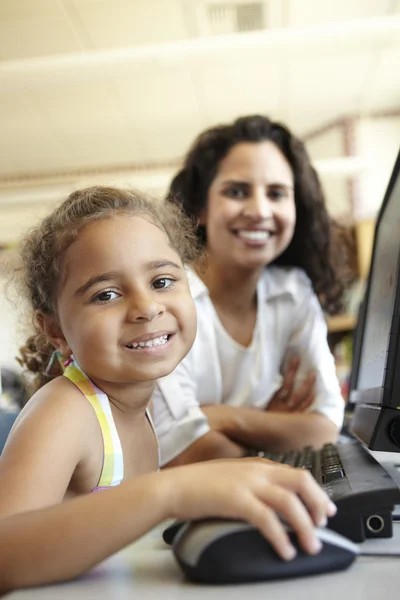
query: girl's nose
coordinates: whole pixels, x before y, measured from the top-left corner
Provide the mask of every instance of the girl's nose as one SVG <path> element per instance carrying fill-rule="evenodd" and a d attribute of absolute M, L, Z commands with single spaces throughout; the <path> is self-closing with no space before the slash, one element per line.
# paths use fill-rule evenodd
<path fill-rule="evenodd" d="M 157 317 L 164 313 L 165 309 L 163 305 L 155 300 L 150 294 L 143 294 L 134 299 L 129 309 L 128 318 L 131 321 L 152 321 Z"/>

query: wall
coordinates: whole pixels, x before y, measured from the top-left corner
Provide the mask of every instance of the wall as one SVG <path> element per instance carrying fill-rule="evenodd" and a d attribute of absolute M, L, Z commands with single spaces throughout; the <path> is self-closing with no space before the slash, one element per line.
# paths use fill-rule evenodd
<path fill-rule="evenodd" d="M 366 160 L 368 168 L 358 175 L 358 187 L 355 198 L 354 215 L 356 220 L 375 218 L 381 204 L 400 146 L 400 111 L 399 116 L 382 118 L 360 120 L 356 129 L 356 142 L 358 154 Z"/>
<path fill-rule="evenodd" d="M 156 198 L 162 197 L 178 167 L 178 164 L 164 166 L 166 167 L 126 172 L 113 172 L 111 168 L 102 172 L 77 174 L 72 178 L 68 175 L 51 179 L 47 178 L 24 182 L 9 187 L 0 184 L 0 245 L 16 243 L 26 230 L 33 226 L 74 190 L 93 185 L 106 185 L 122 187 L 127 187 L 144 191 Z"/>
<path fill-rule="evenodd" d="M 20 319 L 19 318 L 19 313 L 15 306 L 8 299 L 9 292 L 6 288 L 7 279 L 0 274 L 0 330 L 1 334 L 0 355 L 0 365 L 14 368 L 20 370 L 20 367 L 15 359 L 18 349 L 23 338 L 19 328 Z"/>
<path fill-rule="evenodd" d="M 319 177 L 324 191 L 329 212 L 336 218 L 345 218 L 349 212 L 349 197 L 348 178 L 337 172 L 327 172 L 320 168 L 319 173 Z M 342 128 L 340 126 L 336 126 L 312 137 L 312 138 L 306 141 L 306 147 L 313 162 L 325 159 L 336 159 L 345 156 L 345 147 Z"/>
<path fill-rule="evenodd" d="M 354 162 L 348 161 L 342 171 L 319 171 L 320 179 L 325 192 L 328 208 L 332 215 L 343 220 L 361 221 L 375 218 L 381 204 L 400 146 L 400 110 L 398 115 L 385 115 L 374 117 L 353 119 L 350 134 L 346 137 L 345 129 L 339 121 L 331 127 L 316 133 L 306 141 L 306 147 L 313 161 L 319 161 L 327 158 L 338 159 L 349 154 L 354 155 Z"/>

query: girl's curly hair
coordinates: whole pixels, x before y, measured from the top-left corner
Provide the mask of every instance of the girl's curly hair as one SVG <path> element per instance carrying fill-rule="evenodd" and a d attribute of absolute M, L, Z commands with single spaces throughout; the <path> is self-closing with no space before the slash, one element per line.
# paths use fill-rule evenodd
<path fill-rule="evenodd" d="M 341 299 L 344 287 L 338 271 L 341 263 L 339 242 L 334 233 L 334 223 L 327 211 L 321 186 L 303 143 L 297 138 L 283 125 L 272 121 L 267 117 L 255 115 L 239 118 L 231 124 L 213 127 L 199 135 L 185 157 L 183 168 L 176 175 L 171 183 L 167 198 L 170 202 L 179 204 L 194 223 L 206 206 L 209 187 L 217 173 L 220 162 L 225 158 L 233 146 L 242 142 L 257 142 L 271 141 L 281 150 L 291 166 L 294 177 L 294 192 L 296 211 L 296 224 L 293 238 L 288 247 L 272 264 L 284 266 L 294 266 L 302 268 L 308 275 L 324 309 L 332 315 L 342 309 Z M 196 234 L 204 247 L 206 243 L 206 232 L 204 226 L 198 226 Z"/>
<path fill-rule="evenodd" d="M 157 203 L 142 193 L 110 187 L 96 186 L 73 192 L 65 201 L 24 237 L 19 247 L 20 263 L 16 273 L 19 278 L 23 293 L 29 302 L 33 315 L 34 334 L 30 336 L 20 351 L 19 363 L 36 375 L 34 387 L 39 388 L 51 378 L 62 373 L 57 361 L 49 373 L 47 367 L 54 351 L 53 347 L 44 335 L 34 317 L 36 311 L 56 316 L 56 300 L 58 290 L 62 277 L 64 254 L 79 234 L 80 230 L 89 223 L 121 214 L 143 216 L 166 233 L 172 246 L 179 254 L 183 262 L 191 262 L 200 254 L 200 248 L 190 220 L 179 207 L 165 203 Z"/>

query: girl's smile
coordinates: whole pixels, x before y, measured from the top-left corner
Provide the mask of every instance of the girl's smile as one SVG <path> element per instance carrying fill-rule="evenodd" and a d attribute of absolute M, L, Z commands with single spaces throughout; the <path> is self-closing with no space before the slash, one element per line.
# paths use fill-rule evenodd
<path fill-rule="evenodd" d="M 133 350 L 143 352 L 148 352 L 151 354 L 161 354 L 164 350 L 168 350 L 169 344 L 174 334 L 172 333 L 157 333 L 153 334 L 149 334 L 141 337 L 130 343 L 126 344 L 126 349 Z"/>

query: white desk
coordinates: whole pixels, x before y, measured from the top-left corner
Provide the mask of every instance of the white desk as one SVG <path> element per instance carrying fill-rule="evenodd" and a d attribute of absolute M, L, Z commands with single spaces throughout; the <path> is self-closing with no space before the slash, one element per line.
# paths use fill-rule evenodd
<path fill-rule="evenodd" d="M 291 580 L 229 586 L 208 586 L 191 584 L 185 581 L 170 551 L 161 540 L 161 529 L 153 531 L 136 543 L 103 563 L 81 579 L 68 583 L 15 592 L 6 596 L 6 600 L 148 600 L 202 600 L 206 599 L 211 600 L 240 600 L 251 595 L 251 600 L 262 600 L 280 598 L 287 600 L 315 600 L 321 598 L 325 600 L 378 600 L 397 596 L 400 578 L 400 557 L 382 557 L 360 556 L 347 571 Z M 395 538 L 400 547 L 400 524 L 394 524 Z"/>
<path fill-rule="evenodd" d="M 394 535 L 392 539 L 367 540 L 364 547 L 367 552 L 375 551 L 388 554 L 384 556 L 359 556 L 348 570 L 330 574 L 281 581 L 227 586 L 208 586 L 190 583 L 185 580 L 170 550 L 161 539 L 162 527 L 156 529 L 134 544 L 107 560 L 81 579 L 72 582 L 51 586 L 14 592 L 4 597 L 8 600 L 161 600 L 240 600 L 251 595 L 251 600 L 265 600 L 279 598 L 286 600 L 348 600 L 373 600 L 397 597 L 400 579 L 400 556 L 386 556 L 395 553 L 400 554 L 400 521 L 393 523 Z M 373 454 L 383 462 L 389 455 Z M 400 454 L 395 454 L 391 462 L 399 463 Z M 400 482 L 400 477 L 393 477 Z"/>

